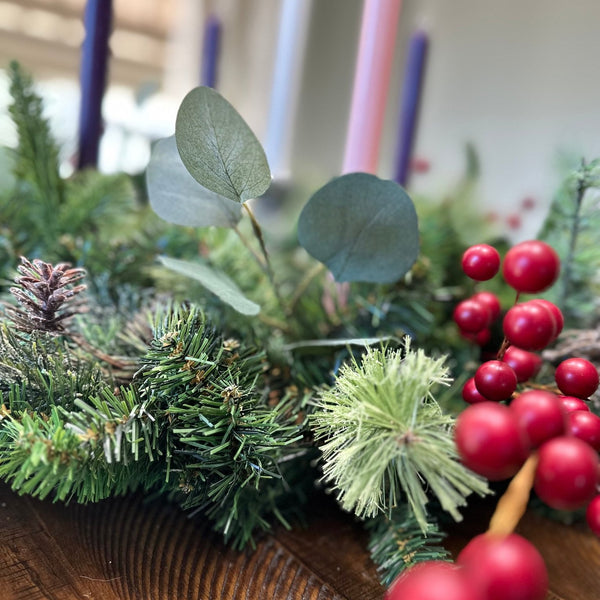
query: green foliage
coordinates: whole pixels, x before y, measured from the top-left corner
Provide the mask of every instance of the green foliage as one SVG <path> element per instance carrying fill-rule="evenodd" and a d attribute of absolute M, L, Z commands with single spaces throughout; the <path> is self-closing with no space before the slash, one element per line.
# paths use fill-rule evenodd
<path fill-rule="evenodd" d="M 190 174 L 181 161 L 174 136 L 157 141 L 153 148 L 151 158 L 146 171 L 146 181 L 150 205 L 157 215 L 169 222 L 180 225 L 196 227 L 218 226 L 225 227 L 235 227 L 241 218 L 241 208 L 239 204 L 201 186 Z"/>
<path fill-rule="evenodd" d="M 180 105 L 176 123 L 176 141 L 182 161 L 190 173 L 202 186 L 233 201 L 242 202 L 260 196 L 270 187 L 271 175 L 264 151 L 253 132 L 232 105 L 210 87 L 198 87 L 189 92 Z"/>
<path fill-rule="evenodd" d="M 544 296 L 555 303 L 562 309 L 567 326 L 585 327 L 594 325 L 600 316 L 598 298 L 600 287 L 597 276 L 600 269 L 600 247 L 597 242 L 600 225 L 600 212 L 598 198 L 600 186 L 600 160 L 595 160 L 589 163 L 582 162 L 580 168 L 570 173 L 553 200 L 547 217 L 537 237 L 550 244 L 557 252 L 561 260 L 561 270 L 558 280 Z"/>
<path fill-rule="evenodd" d="M 404 570 L 420 562 L 430 560 L 450 560 L 450 554 L 444 547 L 440 545 L 445 536 L 436 523 L 429 521 L 425 532 L 415 518 L 414 514 L 406 504 L 402 504 L 392 510 L 390 515 L 380 515 L 365 522 L 365 526 L 369 533 L 369 550 L 380 574 L 381 583 L 387 588 Z"/>
<path fill-rule="evenodd" d="M 162 256 L 160 258 L 161 263 L 168 268 L 186 277 L 190 277 L 198 281 L 208 290 L 217 296 L 224 302 L 242 314 L 251 315 L 256 315 L 260 310 L 259 305 L 246 298 L 238 287 L 227 275 L 199 262 L 193 262 Z"/>
<path fill-rule="evenodd" d="M 466 469 L 459 462 L 452 435 L 453 418 L 443 414 L 433 396 L 434 385 L 448 385 L 448 372 L 443 359 L 431 359 L 421 350 L 412 351 L 407 339 L 404 351 L 368 350 L 360 365 L 356 360 L 341 367 L 334 386 L 321 392 L 316 411 L 312 416 L 312 424 L 323 455 L 324 479 L 332 484 L 344 509 L 353 511 L 361 518 L 372 517 L 382 512 L 388 513 L 406 498 L 422 530 L 427 531 L 426 506 L 428 499 L 425 486 L 435 495 L 443 508 L 457 520 L 461 518 L 457 507 L 465 504 L 465 497 L 472 492 L 486 494 L 487 487 L 483 480 Z"/>
<path fill-rule="evenodd" d="M 325 264 L 339 282 L 347 281 L 392 282 L 401 278 L 415 262 L 419 249 L 417 216 L 411 200 L 401 187 L 390 181 L 385 181 L 366 173 L 352 173 L 332 180 L 313 195 L 301 213 L 298 225 L 298 236 L 300 244 L 313 256 Z"/>

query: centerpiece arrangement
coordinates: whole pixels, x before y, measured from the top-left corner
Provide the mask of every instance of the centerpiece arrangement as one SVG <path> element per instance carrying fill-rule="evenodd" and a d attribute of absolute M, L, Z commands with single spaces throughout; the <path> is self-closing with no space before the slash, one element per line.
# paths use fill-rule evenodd
<path fill-rule="evenodd" d="M 236 549 L 252 548 L 259 536 L 276 526 L 295 527 L 309 503 L 324 489 L 369 529 L 371 553 L 391 598 L 544 599 L 548 579 L 537 549 L 512 531 L 528 502 L 531 486 L 546 510 L 586 511 L 590 528 L 599 534 L 598 458 L 600 423 L 592 397 L 598 385 L 596 337 L 599 249 L 585 242 L 599 217 L 592 192 L 599 184 L 600 163 L 585 163 L 569 177 L 555 200 L 538 238 L 509 248 L 505 240 L 487 235 L 483 217 L 476 224 L 483 240 L 466 242 L 464 197 L 445 207 L 424 200 L 414 203 L 400 185 L 362 172 L 335 178 L 305 199 L 302 190 L 280 202 L 269 192 L 272 177 L 262 146 L 234 107 L 210 87 L 192 89 L 180 106 L 174 136 L 157 142 L 143 180 L 82 170 L 66 180 L 59 173 L 57 149 L 28 76 L 12 65 L 12 113 L 20 144 L 11 157 L 14 180 L 0 198 L 1 269 L 15 283 L 5 288 L 0 333 L 0 476 L 20 493 L 66 501 L 91 502 L 137 490 L 161 494 L 193 515 L 203 515 Z M 471 541 L 454 566 L 442 544 L 446 522 L 469 517 L 468 496 L 490 494 L 489 481 L 512 479 L 486 534 Z M 477 170 L 473 155 L 460 191 L 467 192 Z M 508 551 L 514 561 L 498 562 Z"/>

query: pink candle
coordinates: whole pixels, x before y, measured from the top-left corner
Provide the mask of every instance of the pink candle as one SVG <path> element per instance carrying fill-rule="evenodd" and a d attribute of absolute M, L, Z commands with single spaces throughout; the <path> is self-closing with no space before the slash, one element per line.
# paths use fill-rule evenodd
<path fill-rule="evenodd" d="M 399 16 L 402 0 L 365 0 L 363 11 L 359 46 L 343 167 L 343 173 L 359 171 L 375 174 L 378 164 L 380 141 L 382 133 L 386 103 L 392 66 Z"/>

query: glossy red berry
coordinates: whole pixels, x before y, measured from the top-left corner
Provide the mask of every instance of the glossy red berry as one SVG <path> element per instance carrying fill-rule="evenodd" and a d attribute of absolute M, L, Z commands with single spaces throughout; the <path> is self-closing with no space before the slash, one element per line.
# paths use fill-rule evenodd
<path fill-rule="evenodd" d="M 489 309 L 492 321 L 499 317 L 501 311 L 501 307 L 500 302 L 498 298 L 494 293 L 487 291 L 483 291 L 475 293 L 472 297 L 470 298 L 484 305 Z"/>
<path fill-rule="evenodd" d="M 590 362 L 582 358 L 570 358 L 561 362 L 558 366 L 555 373 L 555 381 L 560 390 L 566 395 L 574 396 L 580 398 L 587 398 L 593 394 L 597 389 L 599 384 L 599 376 L 596 367 Z"/>
<path fill-rule="evenodd" d="M 455 430 L 455 442 L 463 464 L 475 472 L 491 480 L 502 480 L 513 476 L 519 469 L 527 457 L 529 449 L 527 442 L 515 419 L 507 406 L 493 402 L 484 402 L 468 406 L 457 418 Z"/>
<path fill-rule="evenodd" d="M 385 596 L 385 600 L 485 600 L 475 589 L 465 574 L 464 570 L 448 562 L 438 561 L 428 561 L 417 564 L 405 571 L 395 580 Z"/>
<path fill-rule="evenodd" d="M 591 530 L 596 536 L 600 537 L 600 495 L 596 495 L 590 502 L 587 508 L 586 513 L 586 520 Z"/>
<path fill-rule="evenodd" d="M 476 333 L 486 328 L 490 322 L 490 312 L 483 304 L 471 299 L 467 299 L 460 302 L 455 308 L 453 314 L 453 318 L 458 327 L 463 331 L 469 333 Z"/>
<path fill-rule="evenodd" d="M 474 377 L 476 387 L 480 394 L 489 400 L 494 401 L 498 401 L 505 400 L 511 397 L 517 386 L 517 378 L 515 373 L 509 365 L 504 362 L 496 360 L 489 360 L 480 365 L 477 370 Z"/>
<path fill-rule="evenodd" d="M 567 414 L 567 420 L 566 433 L 578 438 L 587 443 L 598 452 L 600 452 L 600 417 L 593 413 L 586 411 L 577 410 Z"/>
<path fill-rule="evenodd" d="M 511 344 L 525 350 L 533 351 L 543 349 L 553 340 L 556 329 L 556 321 L 549 309 L 537 303 L 526 302 L 517 304 L 508 310 L 503 321 L 503 333 Z"/>
<path fill-rule="evenodd" d="M 505 281 L 518 292 L 533 293 L 541 292 L 551 286 L 557 278 L 560 270 L 560 260 L 553 248 L 544 242 L 536 240 L 530 240 L 515 245 L 506 254 L 502 267 L 502 271 Z"/>
<path fill-rule="evenodd" d="M 469 579 L 486 600 L 545 600 L 548 588 L 548 576 L 546 567 L 540 554 L 534 546 L 524 538 L 514 533 L 504 536 L 482 534 L 472 539 L 458 556 L 457 563 L 463 567 Z"/>
<path fill-rule="evenodd" d="M 470 404 L 476 404 L 476 403 L 488 401 L 488 399 L 481 395 L 475 386 L 475 382 L 474 377 L 470 377 L 465 383 L 462 390 L 462 397 L 464 401 Z"/>
<path fill-rule="evenodd" d="M 541 368 L 542 364 L 542 358 L 534 353 L 522 349 L 515 346 L 509 346 L 502 357 L 502 361 L 506 363 L 512 368 L 516 375 L 519 383 L 527 381 L 535 377 Z"/>
<path fill-rule="evenodd" d="M 519 426 L 524 432 L 532 448 L 536 448 L 544 442 L 552 438 L 564 434 L 566 422 L 566 412 L 557 396 L 549 392 L 538 390 L 531 390 L 522 393 L 512 401 L 509 407 Z"/>
<path fill-rule="evenodd" d="M 537 298 L 530 301 L 530 302 L 539 304 L 547 308 L 553 315 L 555 319 L 555 330 L 554 334 L 553 339 L 556 339 L 562 331 L 564 324 L 564 317 L 561 310 L 553 303 L 544 299 Z"/>
<path fill-rule="evenodd" d="M 574 411 L 582 411 L 589 412 L 590 410 L 588 406 L 584 400 L 571 396 L 558 395 L 558 397 L 563 407 L 567 413 Z"/>
<path fill-rule="evenodd" d="M 469 247 L 464 253 L 461 262 L 462 268 L 467 276 L 477 281 L 483 281 L 491 279 L 498 271 L 500 267 L 500 256 L 497 250 L 492 246 L 485 244 L 480 244 Z"/>
<path fill-rule="evenodd" d="M 534 488 L 540 499 L 551 507 L 561 510 L 573 510 L 584 506 L 592 497 L 596 490 L 600 465 L 597 453 L 585 442 L 575 437 L 560 436 L 547 441 L 538 450 L 539 460 L 536 470 Z"/>

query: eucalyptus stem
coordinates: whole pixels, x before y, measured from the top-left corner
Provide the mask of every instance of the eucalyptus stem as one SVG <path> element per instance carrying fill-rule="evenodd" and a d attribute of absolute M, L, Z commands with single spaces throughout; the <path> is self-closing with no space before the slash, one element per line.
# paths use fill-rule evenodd
<path fill-rule="evenodd" d="M 266 265 L 265 260 L 262 256 L 257 253 L 252 247 L 249 242 L 236 225 L 231 226 L 237 235 L 241 242 L 244 246 L 251 254 L 259 266 L 264 270 Z"/>
<path fill-rule="evenodd" d="M 292 313 L 300 299 L 314 279 L 324 271 L 327 267 L 322 263 L 317 263 L 313 268 L 309 270 L 296 287 L 290 303 L 290 311 Z"/>
<path fill-rule="evenodd" d="M 249 216 L 252 226 L 253 232 L 259 243 L 264 260 L 264 270 L 268 277 L 272 286 L 279 305 L 282 310 L 287 315 L 289 311 L 287 310 L 278 285 L 275 279 L 274 272 L 269 257 L 261 227 L 260 226 L 247 202 L 244 202 L 243 206 Z"/>
<path fill-rule="evenodd" d="M 587 179 L 584 172 L 586 162 L 582 159 L 582 165 L 577 184 L 577 188 L 575 200 L 575 211 L 572 221 L 569 239 L 569 248 L 567 256 L 565 260 L 564 273 L 562 280 L 562 286 L 560 300 L 560 306 L 564 309 L 568 295 L 571 275 L 575 254 L 575 249 L 580 228 L 580 216 L 583 198 L 585 193 L 588 188 Z"/>

